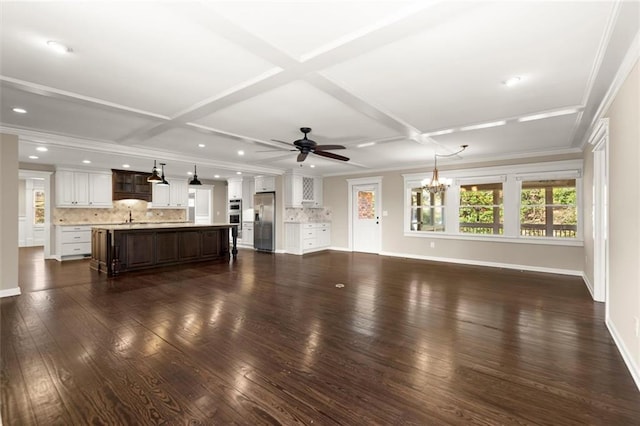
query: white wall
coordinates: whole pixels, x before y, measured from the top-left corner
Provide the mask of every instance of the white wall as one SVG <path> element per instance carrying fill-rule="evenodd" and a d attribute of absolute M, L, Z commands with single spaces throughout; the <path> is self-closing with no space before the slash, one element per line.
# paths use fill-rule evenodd
<path fill-rule="evenodd" d="M 18 285 L 18 185 L 19 178 L 18 169 L 18 136 L 0 133 L 0 197 L 3 201 L 0 205 L 0 297 L 10 296 L 20 294 L 20 289 Z"/>
<path fill-rule="evenodd" d="M 389 214 L 381 218 L 381 228 L 382 252 L 386 254 L 431 258 L 474 264 L 508 265 L 512 268 L 573 274 L 581 274 L 583 270 L 584 256 L 583 247 L 501 242 L 475 241 L 451 239 L 442 239 L 404 236 L 404 185 L 403 174 L 430 171 L 430 167 L 420 170 L 407 170 L 376 173 L 375 176 L 382 176 L 382 209 Z M 331 209 L 332 221 L 332 236 L 331 245 L 336 248 L 348 248 L 348 220 L 349 214 L 346 201 L 348 197 L 348 179 L 367 176 L 368 175 L 331 176 L 324 179 L 324 206 Z M 551 157 L 527 159 L 526 163 L 568 159 L 572 156 Z M 492 162 L 490 163 L 469 165 L 468 168 L 508 165 L 510 162 Z M 435 242 L 435 247 L 431 249 L 430 242 Z"/>
<path fill-rule="evenodd" d="M 640 321 L 640 156 L 640 72 L 637 60 L 635 65 L 617 94 L 605 116 L 609 118 L 609 180 L 610 196 L 609 201 L 610 273 L 609 278 L 608 325 L 640 388 L 640 338 L 636 333 L 634 321 Z"/>

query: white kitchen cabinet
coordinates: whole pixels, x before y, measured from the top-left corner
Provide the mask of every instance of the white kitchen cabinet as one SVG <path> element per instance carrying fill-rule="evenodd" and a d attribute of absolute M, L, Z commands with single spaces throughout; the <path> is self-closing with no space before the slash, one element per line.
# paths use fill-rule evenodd
<path fill-rule="evenodd" d="M 242 205 L 243 209 L 249 209 L 253 208 L 253 197 L 255 193 L 255 183 L 254 179 L 243 179 L 242 198 L 243 202 Z"/>
<path fill-rule="evenodd" d="M 108 207 L 112 207 L 112 176 L 110 172 L 94 172 L 60 169 L 55 173 L 56 203 L 56 207 L 82 207 L 87 208 Z"/>
<path fill-rule="evenodd" d="M 78 259 L 90 256 L 91 252 L 91 226 L 70 226 L 58 225 L 56 228 L 56 258 L 61 261 L 65 260 Z"/>
<path fill-rule="evenodd" d="M 173 207 L 180 208 L 184 208 L 188 207 L 188 181 L 181 179 L 170 179 L 170 202 Z"/>
<path fill-rule="evenodd" d="M 254 243 L 254 223 L 250 222 L 244 221 L 242 227 L 242 237 L 240 242 L 239 242 L 242 246 L 246 246 L 253 247 Z"/>
<path fill-rule="evenodd" d="M 285 207 L 322 207 L 322 178 L 318 177 L 303 176 L 293 171 L 284 174 L 284 187 L 285 191 L 284 198 Z"/>
<path fill-rule="evenodd" d="M 113 207 L 112 194 L 112 173 L 89 173 L 88 177 L 89 179 L 89 205 L 93 207 Z"/>
<path fill-rule="evenodd" d="M 167 179 L 169 186 L 155 184 L 153 185 L 152 194 L 152 199 L 151 208 L 186 208 L 188 205 L 188 184 L 187 180 L 181 179 Z"/>
<path fill-rule="evenodd" d="M 242 199 L 243 195 L 243 178 L 231 178 L 227 180 L 228 184 L 228 200 L 237 200 Z"/>
<path fill-rule="evenodd" d="M 285 252 L 298 255 L 324 250 L 330 246 L 330 238 L 331 228 L 330 223 L 285 223 Z"/>
<path fill-rule="evenodd" d="M 275 176 L 257 176 L 254 180 L 255 188 L 255 192 L 268 192 L 275 191 Z"/>

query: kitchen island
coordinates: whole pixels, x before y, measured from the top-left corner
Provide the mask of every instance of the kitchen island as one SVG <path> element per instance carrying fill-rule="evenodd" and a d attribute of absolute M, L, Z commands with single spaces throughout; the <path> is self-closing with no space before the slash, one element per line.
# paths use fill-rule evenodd
<path fill-rule="evenodd" d="M 91 268 L 115 276 L 123 272 L 191 262 L 222 260 L 237 259 L 237 224 L 221 224 L 203 225 L 188 223 L 159 223 L 137 224 L 127 224 L 93 226 L 91 233 Z M 229 234 L 231 230 L 232 244 L 230 251 Z"/>

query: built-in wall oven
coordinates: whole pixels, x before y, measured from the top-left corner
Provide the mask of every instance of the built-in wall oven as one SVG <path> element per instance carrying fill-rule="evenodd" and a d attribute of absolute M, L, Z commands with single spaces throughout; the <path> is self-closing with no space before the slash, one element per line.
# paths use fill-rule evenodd
<path fill-rule="evenodd" d="M 229 201 L 229 223 L 238 225 L 238 235 L 240 238 L 242 226 L 242 199 L 234 199 Z"/>

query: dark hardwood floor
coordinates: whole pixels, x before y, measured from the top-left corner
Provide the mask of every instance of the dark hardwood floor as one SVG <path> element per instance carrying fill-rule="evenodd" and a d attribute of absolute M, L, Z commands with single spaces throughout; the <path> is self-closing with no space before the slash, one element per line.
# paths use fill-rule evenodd
<path fill-rule="evenodd" d="M 241 250 L 236 263 L 195 264 L 128 274 L 112 279 L 89 270 L 88 261 L 59 262 L 42 260 L 41 249 L 21 249 L 20 272 L 22 296 L 0 299 L 2 420 L 4 425 L 262 424 L 423 425 L 463 424 L 640 425 L 640 395 L 605 326 L 603 306 L 592 302 L 580 278 L 329 251 L 301 257 Z"/>

